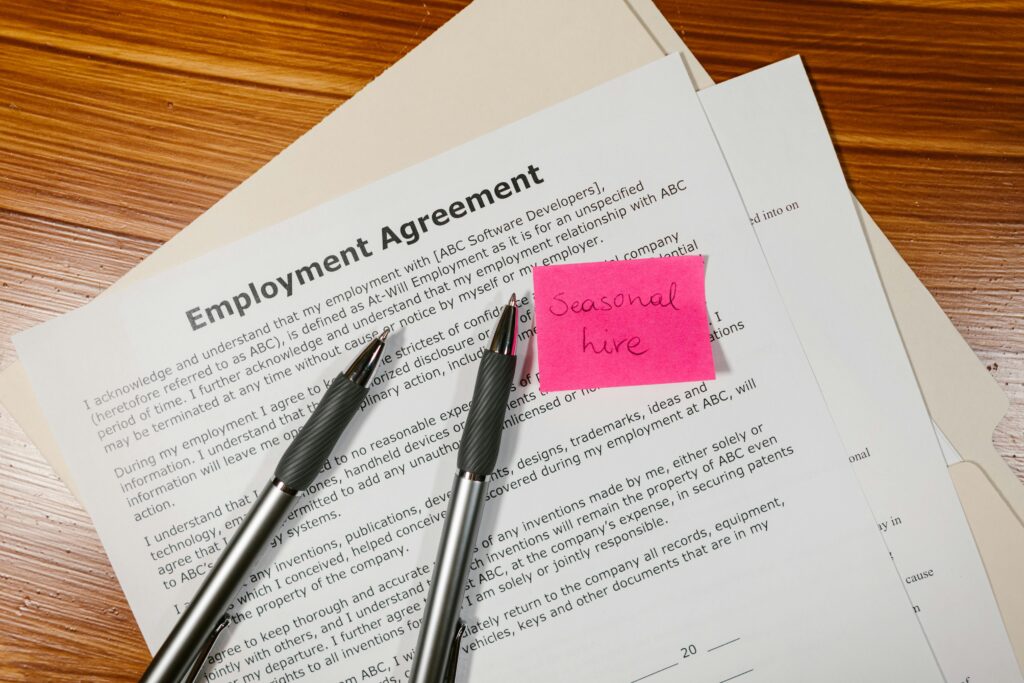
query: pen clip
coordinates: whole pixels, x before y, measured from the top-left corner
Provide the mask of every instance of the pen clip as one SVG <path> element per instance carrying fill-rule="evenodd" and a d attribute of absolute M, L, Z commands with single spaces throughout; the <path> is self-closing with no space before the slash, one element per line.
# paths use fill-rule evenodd
<path fill-rule="evenodd" d="M 441 678 L 446 683 L 454 683 L 456 677 L 456 673 L 459 656 L 459 650 L 462 638 L 466 630 L 465 622 L 460 618 L 457 623 L 455 632 L 453 636 L 448 658 L 445 667 L 445 675 Z"/>
<path fill-rule="evenodd" d="M 217 623 L 204 641 L 191 667 L 183 680 L 183 683 L 194 683 L 199 677 L 205 665 L 207 658 L 219 636 L 230 623 L 230 617 L 226 612 Z"/>

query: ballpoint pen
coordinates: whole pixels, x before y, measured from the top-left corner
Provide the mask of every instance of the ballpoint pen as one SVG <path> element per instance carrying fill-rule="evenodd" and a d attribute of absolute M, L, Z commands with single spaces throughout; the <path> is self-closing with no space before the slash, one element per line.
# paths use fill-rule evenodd
<path fill-rule="evenodd" d="M 454 680 L 460 642 L 464 627 L 459 615 L 487 490 L 487 478 L 494 471 L 499 449 L 506 407 L 516 363 L 517 310 L 514 293 L 500 315 L 489 348 L 482 351 L 474 392 L 458 454 L 457 469 L 431 581 L 408 683 L 437 683 Z"/>
<path fill-rule="evenodd" d="M 227 610 L 243 582 L 248 571 L 273 533 L 277 530 L 298 494 L 313 482 L 340 436 L 360 407 L 368 391 L 367 387 L 382 355 L 388 330 L 372 340 L 346 371 L 338 375 L 326 390 L 319 404 L 278 462 L 274 476 L 254 503 L 238 530 L 227 544 L 220 557 L 140 679 L 140 683 L 177 683 L 194 681 L 200 674 L 217 638 L 230 622 Z"/>

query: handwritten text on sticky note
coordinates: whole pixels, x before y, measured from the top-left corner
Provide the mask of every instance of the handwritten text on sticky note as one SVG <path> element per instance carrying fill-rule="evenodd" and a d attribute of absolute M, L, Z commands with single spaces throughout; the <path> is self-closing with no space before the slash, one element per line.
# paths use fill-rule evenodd
<path fill-rule="evenodd" d="M 620 261 L 544 266 L 533 268 L 534 293 L 541 391 L 549 391 L 706 380 L 715 376 L 705 298 L 703 257 L 695 255 Z"/>

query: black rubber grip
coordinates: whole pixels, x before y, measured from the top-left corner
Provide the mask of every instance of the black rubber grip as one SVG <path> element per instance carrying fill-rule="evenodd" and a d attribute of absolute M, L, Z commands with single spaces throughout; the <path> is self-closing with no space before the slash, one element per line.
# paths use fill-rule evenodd
<path fill-rule="evenodd" d="M 314 481 L 340 436 L 358 410 L 368 392 L 368 388 L 358 385 L 341 374 L 329 386 L 319 404 L 283 455 L 275 471 L 275 477 L 288 486 L 296 490 L 303 490 Z"/>
<path fill-rule="evenodd" d="M 516 357 L 484 349 L 482 354 L 471 405 L 467 418 L 458 456 L 458 469 L 483 476 L 490 475 L 494 470 L 500 446 L 503 422 L 516 363 Z"/>

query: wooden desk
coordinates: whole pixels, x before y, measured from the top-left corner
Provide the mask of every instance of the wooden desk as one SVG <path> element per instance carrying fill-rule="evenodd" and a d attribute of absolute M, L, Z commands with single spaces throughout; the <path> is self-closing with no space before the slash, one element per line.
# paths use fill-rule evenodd
<path fill-rule="evenodd" d="M 87 0 L 71 3 L 6 0 L 0 14 L 0 366 L 15 359 L 9 335 L 84 304 L 457 12 L 463 2 L 441 0 L 405 4 L 391 0 L 298 3 Z M 995 437 L 1001 452 L 1018 468 L 1024 430 L 1024 139 L 1024 7 L 994 0 L 954 7 L 925 0 L 897 3 L 662 1 L 658 3 L 717 81 L 798 52 L 804 54 L 856 193 L 1011 397 L 1014 406 Z M 7 414 L 0 414 L 0 681 L 134 681 L 149 656 L 87 516 Z"/>

